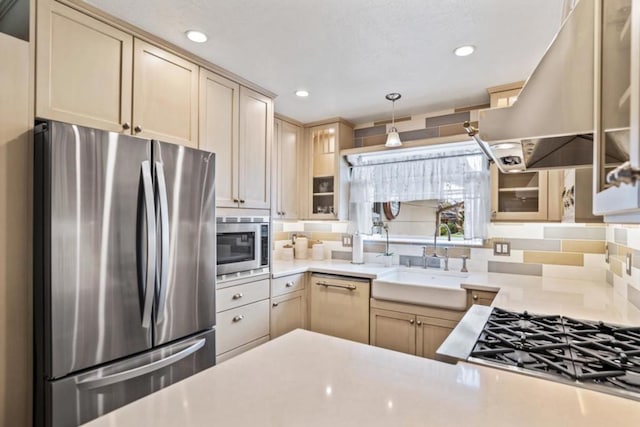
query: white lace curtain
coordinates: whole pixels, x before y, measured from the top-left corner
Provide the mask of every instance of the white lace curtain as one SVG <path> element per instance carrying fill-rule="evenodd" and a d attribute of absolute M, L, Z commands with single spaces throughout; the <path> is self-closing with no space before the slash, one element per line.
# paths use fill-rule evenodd
<path fill-rule="evenodd" d="M 486 158 L 475 149 L 464 148 L 453 151 L 427 154 L 419 153 L 396 154 L 391 157 L 387 155 L 368 158 L 363 156 L 350 159 L 354 165 L 352 169 L 350 195 L 350 218 L 360 233 L 370 234 L 372 221 L 371 211 L 373 202 L 398 201 L 402 202 L 420 200 L 447 200 L 464 201 L 465 213 L 464 234 L 466 239 L 479 238 L 486 238 L 490 212 L 490 177 Z"/>

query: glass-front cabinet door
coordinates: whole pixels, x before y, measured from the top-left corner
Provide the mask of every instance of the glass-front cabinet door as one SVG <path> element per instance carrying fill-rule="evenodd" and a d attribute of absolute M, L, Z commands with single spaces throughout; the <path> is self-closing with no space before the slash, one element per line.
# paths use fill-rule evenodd
<path fill-rule="evenodd" d="M 633 18 L 639 11 L 632 11 L 632 0 L 601 0 L 598 5 L 598 16 L 601 24 L 598 32 L 599 39 L 596 44 L 598 64 L 596 71 L 596 131 L 594 137 L 595 145 L 594 162 L 594 214 L 604 214 L 607 222 L 640 222 L 640 184 L 631 182 L 626 176 L 633 173 L 633 167 L 638 166 L 638 118 L 632 116 L 632 104 L 640 102 L 639 65 L 640 60 L 638 39 L 640 30 L 638 19 Z"/>

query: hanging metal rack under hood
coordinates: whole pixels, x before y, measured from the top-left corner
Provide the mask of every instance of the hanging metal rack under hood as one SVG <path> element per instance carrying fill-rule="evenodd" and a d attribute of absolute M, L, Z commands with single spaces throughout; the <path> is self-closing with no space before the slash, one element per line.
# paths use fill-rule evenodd
<path fill-rule="evenodd" d="M 594 102 L 595 38 L 595 0 L 580 0 L 565 21 L 540 62 L 525 84 L 517 100 L 511 107 L 482 110 L 479 115 L 479 139 L 488 146 L 498 167 L 505 172 L 587 166 L 593 165 Z"/>

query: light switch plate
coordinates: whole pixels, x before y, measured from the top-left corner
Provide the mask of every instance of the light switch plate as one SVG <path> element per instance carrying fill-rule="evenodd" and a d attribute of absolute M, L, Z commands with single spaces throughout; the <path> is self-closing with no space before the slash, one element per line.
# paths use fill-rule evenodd
<path fill-rule="evenodd" d="M 510 242 L 502 241 L 500 242 L 493 242 L 493 250 L 494 256 L 510 256 Z"/>
<path fill-rule="evenodd" d="M 342 246 L 345 247 L 352 247 L 352 235 L 350 234 L 343 234 L 342 237 Z"/>

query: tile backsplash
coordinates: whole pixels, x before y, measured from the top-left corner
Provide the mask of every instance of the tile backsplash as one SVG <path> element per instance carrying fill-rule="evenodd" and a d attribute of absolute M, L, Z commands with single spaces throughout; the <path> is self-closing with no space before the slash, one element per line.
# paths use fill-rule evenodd
<path fill-rule="evenodd" d="M 579 279 L 604 282 L 612 265 L 605 262 L 605 246 L 609 235 L 618 237 L 618 242 L 623 241 L 627 234 L 620 231 L 616 233 L 604 224 L 506 223 L 492 223 L 489 228 L 490 238 L 483 247 L 450 247 L 448 253 L 450 258 L 449 269 L 458 271 L 462 266 L 462 256 L 468 257 L 467 268 L 473 272 L 499 272 L 503 273 Z M 284 244 L 291 241 L 291 235 L 302 233 L 311 240 L 322 240 L 325 245 L 325 258 L 344 259 L 351 259 L 351 248 L 342 246 L 342 235 L 348 231 L 348 222 L 308 221 L 282 222 L 274 221 L 274 246 L 276 250 Z M 390 252 L 394 253 L 394 264 L 415 265 L 421 262 L 422 248 L 427 245 L 429 253 L 433 252 L 432 244 L 424 243 L 416 244 L 390 243 Z M 366 262 L 382 262 L 379 255 L 385 251 L 385 243 L 380 241 L 366 241 L 364 247 Z M 511 243 L 510 255 L 493 255 L 493 241 L 505 241 Z M 617 251 L 612 263 L 623 265 L 617 258 L 624 249 L 619 243 L 610 247 Z M 640 284 L 640 239 L 638 239 L 637 252 L 638 250 L 636 278 Z M 438 246 L 438 255 L 443 256 L 446 243 Z M 429 241 L 432 231 L 425 235 L 425 241 Z M 622 268 L 615 268 L 614 272 L 621 272 Z M 637 231 L 640 237 L 640 227 Z M 635 287 L 640 291 L 640 286 Z"/>

